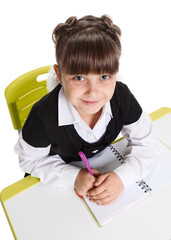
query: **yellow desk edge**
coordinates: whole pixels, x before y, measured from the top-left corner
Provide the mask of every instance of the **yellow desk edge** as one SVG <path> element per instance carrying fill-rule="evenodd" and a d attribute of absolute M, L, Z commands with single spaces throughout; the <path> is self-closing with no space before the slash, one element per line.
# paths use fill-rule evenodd
<path fill-rule="evenodd" d="M 4 202 L 25 190 L 31 187 L 40 182 L 40 180 L 39 179 L 34 177 L 29 176 L 3 189 L 0 195 L 0 200 L 4 209 L 5 213 L 12 231 L 15 239 L 17 240 L 17 238 L 13 227 L 11 222 L 4 204 Z M 153 121 L 155 121 L 160 118 L 170 113 L 171 113 L 171 108 L 165 107 L 164 107 L 155 111 L 150 114 L 149 115 Z M 119 141 L 120 139 L 116 140 Z"/>
<path fill-rule="evenodd" d="M 2 190 L 1 194 L 0 195 L 0 200 L 2 205 L 7 218 L 13 234 L 15 240 L 17 240 L 17 236 L 16 235 L 12 224 L 10 219 L 8 215 L 8 213 L 4 204 L 5 201 L 11 198 L 25 190 L 40 182 L 41 181 L 37 178 L 35 178 L 33 177 L 29 176 L 9 186 Z"/>

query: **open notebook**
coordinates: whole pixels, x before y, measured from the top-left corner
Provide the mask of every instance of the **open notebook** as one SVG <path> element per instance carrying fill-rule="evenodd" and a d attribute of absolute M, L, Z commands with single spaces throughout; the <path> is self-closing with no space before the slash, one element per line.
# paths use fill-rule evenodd
<path fill-rule="evenodd" d="M 111 204 L 107 206 L 98 206 L 97 204 L 90 202 L 85 196 L 84 198 L 88 206 L 96 219 L 100 225 L 104 225 L 113 219 L 124 211 L 128 209 L 137 203 L 148 197 L 149 195 L 170 183 L 171 183 L 171 151 L 167 148 L 161 143 L 159 143 L 159 155 L 156 161 L 152 171 L 147 177 L 142 180 L 131 185 L 127 188 L 124 191 L 116 201 Z M 102 173 L 113 170 L 123 163 L 123 157 L 125 148 L 127 144 L 127 139 L 123 139 L 113 144 L 112 144 L 104 150 L 92 158 L 89 159 L 90 167 L 97 169 Z M 74 162 L 71 164 L 85 168 L 83 162 Z M 105 161 L 103 160 L 105 156 Z"/>

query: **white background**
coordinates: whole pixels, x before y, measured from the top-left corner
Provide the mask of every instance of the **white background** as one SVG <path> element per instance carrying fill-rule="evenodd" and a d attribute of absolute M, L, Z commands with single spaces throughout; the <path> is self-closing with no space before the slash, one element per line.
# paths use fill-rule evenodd
<path fill-rule="evenodd" d="M 66 1 L 51 0 L 45 1 L 41 0 L 31 0 L 27 1 L 21 0 L 8 0 L 1 2 L 0 27 L 0 56 L 1 68 L 0 91 L 0 148 L 1 152 L 0 167 L 0 190 L 24 177 L 18 165 L 18 158 L 13 151 L 13 147 L 17 140 L 18 136 L 17 132 L 13 129 L 6 103 L 4 95 L 4 91 L 8 84 L 20 75 L 31 70 L 42 66 L 51 65 L 55 63 L 54 47 L 51 38 L 52 31 L 57 24 L 65 21 L 68 17 L 73 16 L 81 17 L 89 14 L 94 15 L 99 17 L 104 14 L 110 15 L 116 25 L 120 27 L 122 31 L 122 37 L 121 39 L 123 48 L 121 60 L 120 73 L 122 79 L 129 87 L 145 111 L 150 113 L 164 106 L 171 107 L 171 99 L 170 95 L 171 85 L 171 69 L 170 65 L 171 53 L 171 9 L 169 0 L 112 0 L 94 1 L 90 0 L 78 1 L 74 0 Z M 0 205 L 0 239 L 11 240 L 13 236 L 8 225 L 5 215 Z"/>

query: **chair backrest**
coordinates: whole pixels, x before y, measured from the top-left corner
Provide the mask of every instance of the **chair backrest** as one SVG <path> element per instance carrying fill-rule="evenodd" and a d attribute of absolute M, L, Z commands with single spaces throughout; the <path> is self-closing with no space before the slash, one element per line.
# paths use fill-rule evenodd
<path fill-rule="evenodd" d="M 5 91 L 5 96 L 10 114 L 12 121 L 14 129 L 19 130 L 23 127 L 25 121 L 34 103 L 36 102 L 48 93 L 46 86 L 46 80 L 48 79 L 44 79 L 40 81 L 37 80 L 38 76 L 48 73 L 48 71 L 53 67 L 51 66 L 46 66 L 31 71 L 22 75 L 16 79 L 10 84 L 8 86 Z"/>

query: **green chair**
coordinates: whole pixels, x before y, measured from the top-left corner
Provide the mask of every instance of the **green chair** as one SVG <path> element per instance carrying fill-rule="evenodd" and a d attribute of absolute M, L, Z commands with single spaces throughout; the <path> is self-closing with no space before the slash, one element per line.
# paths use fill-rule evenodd
<path fill-rule="evenodd" d="M 14 129 L 18 130 L 22 129 L 22 128 L 27 117 L 34 103 L 36 102 L 48 93 L 46 86 L 46 80 L 48 79 L 44 79 L 40 81 L 38 81 L 38 77 L 42 75 L 42 77 L 53 67 L 51 66 L 46 66 L 31 71 L 26 73 L 22 75 L 16 79 L 10 84 L 8 86 L 5 91 L 5 96 L 10 114 L 12 121 Z"/>

